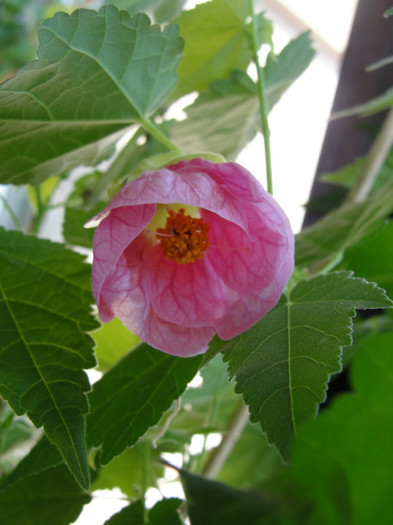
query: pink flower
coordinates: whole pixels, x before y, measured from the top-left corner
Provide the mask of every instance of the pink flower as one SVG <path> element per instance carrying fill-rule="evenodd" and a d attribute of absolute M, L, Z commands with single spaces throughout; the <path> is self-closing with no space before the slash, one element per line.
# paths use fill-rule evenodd
<path fill-rule="evenodd" d="M 196 158 L 155 171 L 148 171 L 139 178 L 128 183 L 103 211 L 93 221 L 99 222 L 94 239 L 94 257 L 92 275 L 93 291 L 102 321 L 108 322 L 116 315 L 128 329 L 152 346 L 170 354 L 187 357 L 205 352 L 215 332 L 224 340 L 230 339 L 248 329 L 276 304 L 293 270 L 294 238 L 287 218 L 278 205 L 246 169 L 235 163 L 218 164 Z"/>

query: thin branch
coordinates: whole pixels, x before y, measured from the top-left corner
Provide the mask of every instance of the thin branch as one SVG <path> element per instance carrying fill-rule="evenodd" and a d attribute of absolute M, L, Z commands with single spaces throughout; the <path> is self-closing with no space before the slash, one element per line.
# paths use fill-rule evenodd
<path fill-rule="evenodd" d="M 202 471 L 202 475 L 209 479 L 214 479 L 217 475 L 226 461 L 249 419 L 249 412 L 242 400 L 238 407 L 238 408 L 229 424 L 228 429 L 223 438 L 220 444 L 212 453 L 209 460 Z"/>
<path fill-rule="evenodd" d="M 273 194 L 273 188 L 270 141 L 270 132 L 267 115 L 268 115 L 265 83 L 263 70 L 260 66 L 258 54 L 259 46 L 259 41 L 254 4 L 254 0 L 249 0 L 250 6 L 250 10 L 252 19 L 251 24 L 251 36 L 253 56 L 258 76 L 258 93 L 261 121 L 261 127 L 263 135 L 265 150 L 265 159 L 267 183 L 267 189 L 269 193 Z"/>

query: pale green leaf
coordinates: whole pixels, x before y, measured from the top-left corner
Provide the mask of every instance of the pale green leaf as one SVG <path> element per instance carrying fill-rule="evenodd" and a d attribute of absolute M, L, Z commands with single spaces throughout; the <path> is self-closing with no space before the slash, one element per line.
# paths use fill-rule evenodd
<path fill-rule="evenodd" d="M 260 122 L 259 103 L 256 84 L 244 71 L 234 70 L 231 74 L 230 78 L 217 81 L 211 84 L 209 88 L 199 96 L 193 104 L 186 108 L 187 118 L 174 124 L 171 129 L 171 135 L 176 144 L 185 152 L 204 151 L 217 151 L 229 160 L 236 159 L 237 155 L 255 136 L 260 129 Z M 304 33 L 292 41 L 277 55 L 269 55 L 265 70 L 266 95 L 268 108 L 271 109 L 294 80 L 303 73 L 309 64 L 314 54 L 308 34 Z"/>
<path fill-rule="evenodd" d="M 331 120 L 356 115 L 362 116 L 366 116 L 374 114 L 383 111 L 392 107 L 393 105 L 393 87 L 382 94 L 369 101 L 351 108 L 336 112 L 331 115 Z"/>
<path fill-rule="evenodd" d="M 180 34 L 185 40 L 184 56 L 178 69 L 179 77 L 179 83 L 175 91 L 177 97 L 193 91 L 204 91 L 210 83 L 222 78 L 228 77 L 233 69 L 237 69 L 245 71 L 252 58 L 252 53 L 249 38 L 248 18 L 250 14 L 250 4 L 243 0 L 213 0 L 197 6 L 193 10 L 185 11 L 174 21 L 180 26 Z M 258 18 L 260 25 L 263 19 Z"/>
<path fill-rule="evenodd" d="M 84 415 L 89 411 L 85 392 L 90 389 L 89 381 L 83 369 L 94 367 L 93 340 L 85 332 L 97 328 L 97 323 L 91 315 L 90 266 L 85 264 L 81 256 L 59 245 L 16 232 L 0 230 L 0 325 L 2 336 L 0 343 L 0 377 L 1 393 L 18 415 L 26 413 L 36 426 L 43 426 L 48 437 L 57 445 L 70 468 L 82 486 L 88 486 L 89 481 L 84 434 Z"/>
<path fill-rule="evenodd" d="M 315 54 L 310 37 L 309 31 L 306 31 L 288 43 L 277 56 L 272 52 L 268 55 L 266 63 L 263 69 L 265 79 L 267 100 L 269 111 L 276 104 L 282 95 L 290 86 L 306 69 L 309 65 Z"/>
<path fill-rule="evenodd" d="M 364 202 L 347 204 L 330 213 L 314 225 L 303 230 L 296 237 L 296 245 L 295 254 L 296 264 L 300 266 L 311 265 L 321 260 L 333 257 L 350 246 L 356 245 L 359 241 L 375 232 L 383 226 L 386 218 L 393 209 L 393 177 L 388 183 Z"/>
<path fill-rule="evenodd" d="M 102 463 L 105 464 L 128 447 L 133 445 L 149 428 L 157 423 L 163 414 L 182 393 L 199 368 L 202 357 L 198 356 L 186 359 L 163 353 L 143 343 L 126 356 L 111 369 L 95 384 L 92 392 L 89 397 L 91 412 L 88 418 L 88 444 L 102 447 Z"/>
<path fill-rule="evenodd" d="M 383 290 L 362 279 L 352 277 L 350 272 L 340 272 L 319 276 L 307 281 L 300 281 L 287 296 L 283 295 L 277 306 L 250 330 L 223 345 L 224 358 L 228 363 L 229 374 L 236 377 L 236 391 L 242 394 L 249 408 L 252 422 L 259 422 L 270 443 L 274 444 L 285 459 L 289 457 L 290 450 L 300 424 L 304 421 L 315 417 L 319 405 L 325 398 L 327 384 L 331 375 L 341 370 L 341 347 L 351 344 L 352 319 L 355 315 L 355 308 L 365 309 L 391 307 L 393 303 L 386 296 Z"/>
<path fill-rule="evenodd" d="M 98 12 L 82 8 L 69 15 L 60 12 L 43 24 L 40 33 L 39 59 L 23 69 L 13 78 L 4 83 L 0 89 L 0 154 L 2 161 L 0 168 L 0 181 L 17 184 L 38 182 L 51 176 L 60 175 L 71 168 L 83 164 L 93 165 L 110 153 L 114 143 L 130 125 L 156 110 L 175 86 L 177 78 L 175 72 L 183 46 L 176 26 L 168 25 L 162 32 L 158 26 L 151 26 L 149 18 L 141 13 L 131 18 L 126 12 L 120 12 L 112 6 L 103 6 Z"/>
<path fill-rule="evenodd" d="M 143 440 L 142 441 L 127 449 L 119 456 L 114 458 L 106 465 L 100 467 L 98 477 L 92 484 L 92 490 L 119 488 L 125 494 L 131 498 L 135 498 L 141 495 L 142 486 L 149 487 L 156 487 L 158 478 L 163 478 L 163 465 L 159 463 L 160 450 L 157 448 L 152 450 L 150 442 Z"/>
<path fill-rule="evenodd" d="M 108 323 L 103 324 L 100 328 L 91 334 L 96 343 L 96 347 L 95 351 L 99 367 L 102 370 L 106 370 L 115 364 L 120 359 L 138 344 L 140 343 L 140 339 L 129 331 L 116 316 L 113 320 Z"/>
<path fill-rule="evenodd" d="M 362 172 L 366 162 L 365 157 L 360 157 L 340 170 L 330 173 L 323 174 L 320 178 L 325 182 L 340 185 L 346 188 L 351 188 L 355 183 Z M 387 156 L 381 169 L 377 176 L 371 191 L 370 193 L 379 189 L 393 176 L 393 149 Z"/>

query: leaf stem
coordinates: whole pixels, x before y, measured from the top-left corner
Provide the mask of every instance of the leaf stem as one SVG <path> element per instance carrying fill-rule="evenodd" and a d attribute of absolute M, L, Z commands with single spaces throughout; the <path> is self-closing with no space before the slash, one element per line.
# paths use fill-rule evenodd
<path fill-rule="evenodd" d="M 265 150 L 265 159 L 267 183 L 267 189 L 269 193 L 273 194 L 272 164 L 271 163 L 270 132 L 267 115 L 268 114 L 265 85 L 264 74 L 259 62 L 258 52 L 259 48 L 259 43 L 254 4 L 254 0 L 249 0 L 251 16 L 252 17 L 251 24 L 251 37 L 253 56 L 258 78 L 258 93 L 261 121 L 261 127 L 263 135 Z"/>
<path fill-rule="evenodd" d="M 226 461 L 249 419 L 249 414 L 248 409 L 244 404 L 241 400 L 228 426 L 228 429 L 223 438 L 220 444 L 212 453 L 208 462 L 202 470 L 202 475 L 209 479 L 214 479 L 217 475 Z"/>
<path fill-rule="evenodd" d="M 181 150 L 164 134 L 160 130 L 152 121 L 147 118 L 140 116 L 139 121 L 146 131 L 147 131 L 170 150 L 175 151 L 181 153 Z"/>

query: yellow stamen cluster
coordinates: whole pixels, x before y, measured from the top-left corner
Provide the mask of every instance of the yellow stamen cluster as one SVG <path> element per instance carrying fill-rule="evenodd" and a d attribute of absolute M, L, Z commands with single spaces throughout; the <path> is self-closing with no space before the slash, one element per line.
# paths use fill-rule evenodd
<path fill-rule="evenodd" d="M 169 215 L 167 218 L 165 228 L 156 228 L 156 235 L 160 242 L 163 248 L 165 256 L 169 259 L 173 260 L 180 264 L 195 262 L 195 261 L 204 257 L 205 252 L 209 245 L 208 232 L 208 224 L 200 218 L 194 218 L 189 215 L 185 215 L 185 209 L 181 208 L 176 214 L 173 210 L 169 210 Z"/>

